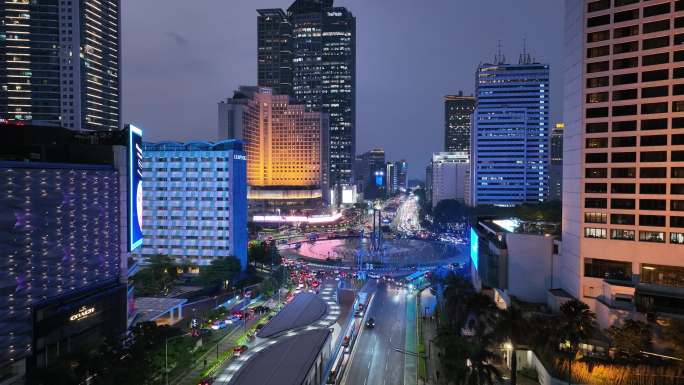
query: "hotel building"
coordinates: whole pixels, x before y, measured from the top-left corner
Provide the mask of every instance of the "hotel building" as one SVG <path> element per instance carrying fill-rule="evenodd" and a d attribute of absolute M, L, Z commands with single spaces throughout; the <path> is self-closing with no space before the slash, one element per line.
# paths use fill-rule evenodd
<path fill-rule="evenodd" d="M 215 143 L 203 142 L 192 142 L 184 143 L 172 142 L 144 143 L 143 150 L 145 218 L 143 228 L 145 235 L 141 250 L 142 257 L 160 254 L 169 256 L 178 262 L 199 265 L 207 265 L 217 258 L 235 256 L 240 262 L 243 269 L 247 266 L 247 212 L 246 157 L 241 141 L 227 140 Z"/>
<path fill-rule="evenodd" d="M 60 126 L 75 130 L 117 130 L 121 129 L 120 94 L 121 89 L 120 72 L 120 0 L 49 0 L 45 1 L 7 0 L 0 9 L 0 50 L 3 62 L 0 74 L 0 122 L 17 121 L 45 125 Z"/>
<path fill-rule="evenodd" d="M 633 0 L 617 0 L 581 1 L 566 1 L 566 55 L 564 108 L 563 201 L 561 287 L 571 295 L 587 302 L 597 314 L 601 326 L 607 326 L 621 318 L 651 315 L 684 314 L 684 1 L 664 0 L 643 1 Z"/>
<path fill-rule="evenodd" d="M 224 139 L 234 138 L 244 140 L 247 159 L 247 182 L 249 186 L 248 198 L 251 206 L 269 210 L 291 206 L 318 206 L 327 198 L 328 174 L 328 114 L 317 112 L 307 112 L 303 105 L 293 103 L 288 95 L 274 95 L 269 87 L 243 87 L 236 91 L 233 97 L 218 104 L 219 116 L 219 138 Z"/>
<path fill-rule="evenodd" d="M 258 85 L 274 88 L 278 93 L 286 93 L 309 111 L 323 112 L 329 114 L 330 134 L 326 145 L 330 148 L 329 161 L 330 185 L 348 185 L 353 183 L 353 170 L 356 147 L 355 113 L 356 109 L 356 19 L 350 11 L 343 7 L 335 7 L 332 0 L 295 0 L 287 10 L 269 9 L 258 10 Z"/>

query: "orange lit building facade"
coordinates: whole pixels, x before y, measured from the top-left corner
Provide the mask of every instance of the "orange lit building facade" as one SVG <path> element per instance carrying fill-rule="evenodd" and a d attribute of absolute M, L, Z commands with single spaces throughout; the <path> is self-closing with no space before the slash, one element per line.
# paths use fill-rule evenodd
<path fill-rule="evenodd" d="M 263 87 L 243 87 L 236 91 L 233 98 L 219 103 L 219 138 L 243 139 L 246 143 L 245 150 L 247 157 L 247 180 L 249 187 L 248 199 L 253 202 L 260 201 L 278 202 L 284 204 L 313 203 L 325 199 L 328 182 L 328 152 L 327 148 L 329 127 L 328 115 L 320 112 L 306 112 L 304 105 L 292 104 L 288 95 L 274 95 L 271 88 Z"/>

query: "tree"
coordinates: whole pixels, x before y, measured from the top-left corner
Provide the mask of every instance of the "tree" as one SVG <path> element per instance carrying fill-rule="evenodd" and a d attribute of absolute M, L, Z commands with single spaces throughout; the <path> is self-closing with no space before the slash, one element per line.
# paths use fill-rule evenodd
<path fill-rule="evenodd" d="M 496 332 L 500 340 L 511 344 L 511 385 L 517 385 L 517 354 L 516 349 L 528 341 L 528 337 L 532 332 L 530 325 L 529 320 L 525 318 L 520 308 L 516 305 L 512 305 L 500 313 L 497 321 Z"/>
<path fill-rule="evenodd" d="M 570 384 L 572 377 L 572 360 L 577 356 L 580 342 L 588 339 L 596 331 L 595 320 L 596 316 L 583 301 L 573 299 L 564 303 L 560 308 L 560 313 L 557 320 L 557 337 L 560 343 L 567 344 L 570 355 L 569 360 L 569 371 L 568 376 Z"/>
<path fill-rule="evenodd" d="M 231 284 L 236 281 L 240 274 L 241 268 L 239 260 L 233 256 L 228 256 L 230 257 L 216 259 L 212 261 L 210 265 L 200 269 L 200 280 L 205 287 L 216 287 L 226 283 Z"/>
<path fill-rule="evenodd" d="M 628 319 L 620 326 L 612 326 L 608 329 L 607 333 L 611 341 L 611 345 L 619 353 L 625 354 L 630 358 L 636 358 L 640 356 L 641 352 L 646 350 L 651 346 L 652 332 L 649 326 L 644 322 Z"/>
<path fill-rule="evenodd" d="M 168 293 L 173 283 L 178 277 L 178 271 L 172 259 L 164 255 L 153 255 L 147 259 L 148 265 L 136 274 L 134 278 L 134 284 L 139 295 L 146 296 L 153 296 Z"/>

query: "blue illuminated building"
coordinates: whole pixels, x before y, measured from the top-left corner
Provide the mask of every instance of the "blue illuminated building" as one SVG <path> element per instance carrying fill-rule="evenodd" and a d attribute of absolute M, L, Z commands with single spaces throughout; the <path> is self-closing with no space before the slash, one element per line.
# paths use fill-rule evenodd
<path fill-rule="evenodd" d="M 244 269 L 247 264 L 247 202 L 246 157 L 241 140 L 226 140 L 218 142 L 172 142 L 144 143 L 143 148 L 143 179 L 145 208 L 143 212 L 143 230 L 144 236 L 141 254 L 147 256 L 159 254 L 168 256 L 180 263 L 189 263 L 197 265 L 207 265 L 216 259 L 229 256 L 236 256 Z"/>
<path fill-rule="evenodd" d="M 549 194 L 549 65 L 533 63 L 529 57 L 522 56 L 520 64 L 504 64 L 502 59 L 498 64 L 483 63 L 478 67 L 476 77 L 476 108 L 474 114 L 472 142 L 472 185 L 471 204 L 476 205 L 488 204 L 509 206 L 529 202 L 547 201 Z"/>

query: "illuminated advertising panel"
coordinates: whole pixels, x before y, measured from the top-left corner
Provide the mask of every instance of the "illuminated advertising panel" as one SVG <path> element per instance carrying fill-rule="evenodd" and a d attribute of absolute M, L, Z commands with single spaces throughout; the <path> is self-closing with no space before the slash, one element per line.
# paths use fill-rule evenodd
<path fill-rule="evenodd" d="M 470 230 L 470 257 L 474 268 L 477 269 L 479 260 L 479 238 L 477 234 L 472 227 Z"/>
<path fill-rule="evenodd" d="M 143 234 L 142 230 L 143 218 L 143 188 L 142 183 L 143 161 L 142 138 L 142 130 L 132 125 L 128 125 L 129 134 L 128 151 L 128 173 L 129 179 L 128 188 L 129 194 L 128 203 L 129 211 L 128 216 L 129 238 L 129 251 L 133 251 L 142 244 Z"/>
<path fill-rule="evenodd" d="M 345 204 L 351 204 L 355 203 L 355 192 L 353 188 L 354 187 L 343 187 L 342 192 L 342 203 Z"/>
<path fill-rule="evenodd" d="M 383 186 L 384 184 L 384 173 L 381 171 L 376 171 L 375 174 L 375 182 L 376 186 Z"/>

